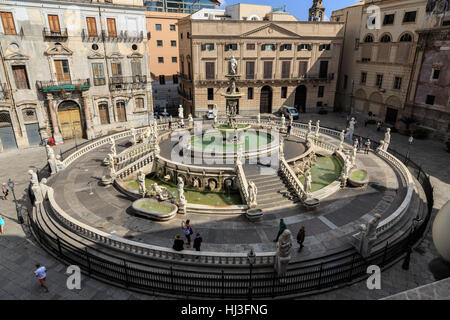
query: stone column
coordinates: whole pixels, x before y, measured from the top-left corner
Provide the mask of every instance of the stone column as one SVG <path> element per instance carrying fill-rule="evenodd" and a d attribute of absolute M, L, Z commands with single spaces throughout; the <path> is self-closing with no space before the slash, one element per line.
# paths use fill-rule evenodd
<path fill-rule="evenodd" d="M 47 93 L 47 96 L 48 106 L 50 114 L 50 118 L 53 129 L 53 136 L 56 144 L 58 144 L 63 143 L 63 139 L 58 125 L 56 110 L 54 105 L 53 96 L 52 94 Z"/>
<path fill-rule="evenodd" d="M 86 91 L 82 92 L 82 96 L 84 111 L 86 125 L 86 129 L 87 139 L 91 139 L 95 138 L 95 135 L 93 127 L 90 109 L 88 99 L 88 93 L 89 92 Z"/>

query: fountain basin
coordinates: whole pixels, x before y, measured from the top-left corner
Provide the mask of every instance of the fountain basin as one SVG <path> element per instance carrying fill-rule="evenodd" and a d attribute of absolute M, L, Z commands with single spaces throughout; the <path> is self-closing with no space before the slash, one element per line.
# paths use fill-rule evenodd
<path fill-rule="evenodd" d="M 114 178 L 109 175 L 106 175 L 102 177 L 101 182 L 104 186 L 110 185 L 114 183 Z"/>
<path fill-rule="evenodd" d="M 251 125 L 249 124 L 237 124 L 237 128 L 236 129 L 228 125 L 224 124 L 216 127 L 218 129 L 222 131 L 235 131 L 233 130 L 240 131 L 247 130 L 251 128 Z"/>
<path fill-rule="evenodd" d="M 263 210 L 261 209 L 249 209 L 248 211 L 247 209 L 246 215 L 247 219 L 252 222 L 259 221 L 261 221 L 263 217 Z"/>
<path fill-rule="evenodd" d="M 178 207 L 174 204 L 169 202 L 146 198 L 142 198 L 137 200 L 132 203 L 132 207 L 133 211 L 136 215 L 140 216 L 154 220 L 161 221 L 166 221 L 171 219 L 177 215 Z"/>
<path fill-rule="evenodd" d="M 350 172 L 349 178 L 348 176 L 348 181 L 351 186 L 358 187 L 366 186 L 368 184 L 369 180 L 369 176 L 366 170 L 360 169 L 355 169 Z"/>

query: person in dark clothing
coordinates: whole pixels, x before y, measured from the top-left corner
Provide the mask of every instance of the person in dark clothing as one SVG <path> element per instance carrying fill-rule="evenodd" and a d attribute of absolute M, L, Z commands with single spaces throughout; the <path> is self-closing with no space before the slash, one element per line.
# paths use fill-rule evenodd
<path fill-rule="evenodd" d="M 194 240 L 193 247 L 194 247 L 196 251 L 200 251 L 201 244 L 202 242 L 202 238 L 199 233 L 197 233 L 195 238 Z"/>
<path fill-rule="evenodd" d="M 301 226 L 297 235 L 297 241 L 300 246 L 299 251 L 304 247 L 303 243 L 305 239 L 305 230 L 304 226 Z"/>
<path fill-rule="evenodd" d="M 189 248 L 191 241 L 191 236 L 193 233 L 193 232 L 192 228 L 190 224 L 190 220 L 186 220 L 186 222 L 182 221 L 182 222 L 181 226 L 185 234 L 187 241 L 187 245 Z"/>
<path fill-rule="evenodd" d="M 273 240 L 273 242 L 277 242 L 279 238 L 279 237 L 287 227 L 284 221 L 284 219 L 280 219 L 279 228 L 279 230 L 277 236 L 275 240 Z"/>
<path fill-rule="evenodd" d="M 173 249 L 177 251 L 181 251 L 184 250 L 184 242 L 180 237 L 179 235 L 176 235 L 173 245 Z"/>

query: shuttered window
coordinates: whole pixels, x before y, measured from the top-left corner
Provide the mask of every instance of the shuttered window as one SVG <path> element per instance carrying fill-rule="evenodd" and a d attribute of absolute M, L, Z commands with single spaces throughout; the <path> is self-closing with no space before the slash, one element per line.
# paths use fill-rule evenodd
<path fill-rule="evenodd" d="M 144 99 L 142 98 L 137 98 L 135 99 L 136 109 L 144 109 Z"/>
<path fill-rule="evenodd" d="M 215 63 L 213 62 L 206 62 L 205 65 L 206 75 L 206 79 L 215 79 Z"/>
<path fill-rule="evenodd" d="M 321 79 L 327 78 L 328 70 L 328 61 L 320 61 L 319 78 L 323 78 Z"/>
<path fill-rule="evenodd" d="M 67 60 L 55 60 L 54 63 L 55 65 L 56 77 L 58 81 L 70 81 L 70 74 L 69 65 Z"/>
<path fill-rule="evenodd" d="M 306 77 L 307 69 L 307 62 L 305 61 L 300 61 L 299 64 L 299 78 Z"/>
<path fill-rule="evenodd" d="M 1 16 L 2 23 L 5 36 L 6 35 L 13 35 L 17 34 L 16 31 L 13 16 L 11 12 L 0 12 Z"/>
<path fill-rule="evenodd" d="M 246 64 L 246 79 L 254 79 L 255 71 L 255 62 L 251 61 L 247 61 Z"/>
<path fill-rule="evenodd" d="M 282 78 L 290 78 L 290 68 L 291 62 L 289 61 L 282 61 Z"/>
<path fill-rule="evenodd" d="M 264 79 L 271 79 L 272 77 L 272 68 L 273 62 L 271 61 L 264 61 Z"/>
<path fill-rule="evenodd" d="M 15 84 L 17 89 L 30 89 L 26 71 L 25 66 L 21 65 L 22 66 L 12 66 L 13 76 L 14 74 Z"/>
<path fill-rule="evenodd" d="M 116 23 L 114 18 L 107 18 L 107 24 L 108 36 L 112 38 L 116 38 L 117 36 Z"/>
<path fill-rule="evenodd" d="M 101 105 L 100 103 L 98 107 L 99 109 L 100 120 L 102 125 L 109 124 L 110 122 L 109 117 L 109 113 L 108 106 L 106 103 L 102 103 Z"/>
<path fill-rule="evenodd" d="M 142 75 L 141 61 L 132 61 L 131 63 L 132 75 L 134 76 L 138 76 Z"/>
<path fill-rule="evenodd" d="M 86 20 L 88 32 L 88 36 L 93 37 L 94 37 L 98 36 L 96 23 L 96 19 L 93 17 L 87 17 Z"/>
<path fill-rule="evenodd" d="M 120 76 L 122 75 L 121 68 L 121 64 L 119 63 L 111 63 L 111 68 L 113 77 L 114 76 Z"/>
<path fill-rule="evenodd" d="M 55 33 L 59 33 L 61 32 L 60 27 L 58 15 L 48 15 L 49 28 L 51 32 Z"/>

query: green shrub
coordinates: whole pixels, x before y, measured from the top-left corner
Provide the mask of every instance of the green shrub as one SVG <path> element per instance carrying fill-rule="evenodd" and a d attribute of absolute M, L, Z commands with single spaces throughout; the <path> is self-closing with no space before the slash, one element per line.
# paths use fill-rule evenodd
<path fill-rule="evenodd" d="M 321 115 L 329 113 L 326 111 L 328 110 L 322 109 L 321 108 L 318 112 L 318 114 L 322 114 Z"/>
<path fill-rule="evenodd" d="M 428 137 L 429 133 L 430 132 L 426 129 L 421 127 L 417 127 L 413 132 L 413 137 L 417 139 L 424 139 Z"/>

